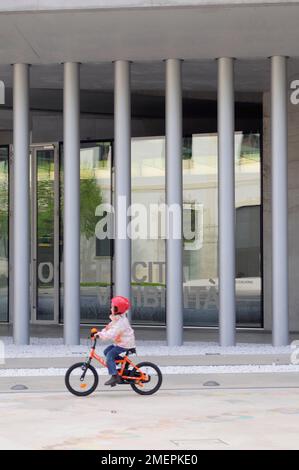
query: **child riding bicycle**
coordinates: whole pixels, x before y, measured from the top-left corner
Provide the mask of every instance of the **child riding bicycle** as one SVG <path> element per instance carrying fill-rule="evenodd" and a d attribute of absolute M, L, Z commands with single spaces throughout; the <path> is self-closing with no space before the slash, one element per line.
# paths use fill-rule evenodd
<path fill-rule="evenodd" d="M 132 348 L 135 348 L 135 338 L 134 331 L 131 326 L 127 317 L 126 314 L 130 307 L 130 303 L 128 299 L 122 296 L 117 296 L 111 299 L 111 314 L 109 317 L 111 321 L 102 330 L 94 335 L 102 340 L 109 340 L 113 342 L 113 344 L 108 346 L 104 351 L 106 358 L 107 365 L 111 378 L 104 384 L 112 386 L 122 381 L 117 372 L 115 361 L 120 354 Z"/>

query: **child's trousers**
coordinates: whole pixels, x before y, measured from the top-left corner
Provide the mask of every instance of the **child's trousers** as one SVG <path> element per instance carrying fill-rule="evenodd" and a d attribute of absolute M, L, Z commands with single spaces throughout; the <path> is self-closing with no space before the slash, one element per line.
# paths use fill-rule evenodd
<path fill-rule="evenodd" d="M 117 373 L 116 367 L 115 360 L 120 353 L 124 352 L 128 349 L 119 346 L 111 345 L 104 350 L 104 354 L 106 357 L 106 361 L 109 373 L 112 375 L 116 375 Z"/>

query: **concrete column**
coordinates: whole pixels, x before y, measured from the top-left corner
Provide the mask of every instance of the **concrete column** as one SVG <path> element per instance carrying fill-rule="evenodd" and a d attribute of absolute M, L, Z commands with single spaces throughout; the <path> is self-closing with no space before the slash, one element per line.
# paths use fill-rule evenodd
<path fill-rule="evenodd" d="M 14 254 L 13 275 L 14 282 L 13 291 L 13 334 L 15 344 L 29 344 L 30 299 L 30 241 L 29 218 L 30 211 L 29 200 L 29 192 L 30 188 L 29 181 L 29 66 L 26 64 L 15 64 L 13 67 L 13 136 L 14 158 L 14 181 L 13 190 L 14 204 L 13 245 Z"/>
<path fill-rule="evenodd" d="M 168 59 L 166 62 L 166 201 L 168 209 L 172 207 L 174 209 L 169 218 L 169 231 L 166 246 L 166 311 L 167 333 L 167 344 L 171 346 L 177 346 L 183 344 L 183 267 L 182 244 L 182 90 L 181 67 L 181 60 L 177 59 Z"/>
<path fill-rule="evenodd" d="M 115 274 L 114 295 L 121 295 L 131 299 L 131 240 L 127 230 L 129 219 L 127 215 L 127 211 L 131 203 L 131 109 L 130 86 L 130 62 L 123 60 L 117 60 L 114 65 L 115 80 L 114 83 L 114 155 L 115 177 L 115 247 L 114 266 Z"/>
<path fill-rule="evenodd" d="M 64 116 L 64 241 L 64 327 L 64 340 L 66 345 L 74 345 L 80 343 L 80 65 L 77 63 L 64 63 L 64 100 L 63 104 L 64 108 L 63 112 Z"/>
<path fill-rule="evenodd" d="M 223 57 L 218 59 L 218 215 L 219 237 L 218 253 L 219 277 L 219 334 L 221 346 L 231 346 L 235 345 L 236 312 L 235 301 L 235 189 L 234 166 L 234 75 L 233 67 L 235 59 Z"/>
<path fill-rule="evenodd" d="M 287 63 L 286 57 L 280 56 L 273 56 L 271 59 L 271 130 L 272 164 L 271 172 L 272 178 L 272 303 L 273 319 L 272 340 L 274 346 L 281 346 L 289 344 L 288 298 L 288 193 L 287 170 Z"/>

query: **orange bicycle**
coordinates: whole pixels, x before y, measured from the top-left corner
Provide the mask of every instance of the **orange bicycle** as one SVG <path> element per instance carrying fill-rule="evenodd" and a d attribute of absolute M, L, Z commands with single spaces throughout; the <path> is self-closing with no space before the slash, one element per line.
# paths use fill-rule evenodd
<path fill-rule="evenodd" d="M 120 384 L 128 384 L 137 393 L 143 395 L 151 395 L 158 391 L 162 383 L 162 374 L 158 366 L 150 362 L 142 362 L 136 365 L 127 357 L 131 354 L 136 354 L 136 349 L 132 348 L 121 354 L 115 360 L 118 374 L 121 378 Z M 91 364 L 92 359 L 96 359 L 102 366 L 107 367 L 105 360 L 95 353 L 97 339 L 94 335 L 98 332 L 95 327 L 91 331 L 92 346 L 86 361 L 75 364 L 68 369 L 65 376 L 65 384 L 68 390 L 73 394 L 77 396 L 87 396 L 94 392 L 98 386 L 99 378 L 97 371 Z"/>

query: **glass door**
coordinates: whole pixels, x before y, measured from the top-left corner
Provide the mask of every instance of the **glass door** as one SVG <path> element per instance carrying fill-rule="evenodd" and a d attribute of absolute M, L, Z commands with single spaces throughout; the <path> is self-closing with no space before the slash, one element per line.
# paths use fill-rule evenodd
<path fill-rule="evenodd" d="M 58 323 L 59 313 L 59 162 L 58 145 L 54 144 L 47 145 L 37 145 L 31 147 L 31 216 L 32 238 L 31 253 L 32 287 L 31 291 L 32 295 L 32 322 L 37 323 Z"/>

